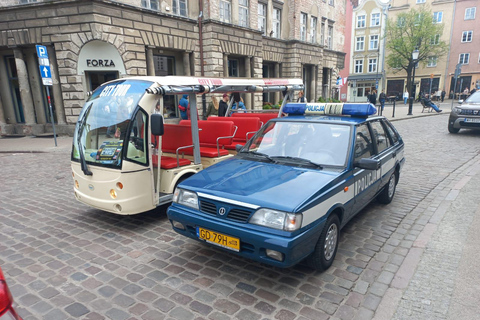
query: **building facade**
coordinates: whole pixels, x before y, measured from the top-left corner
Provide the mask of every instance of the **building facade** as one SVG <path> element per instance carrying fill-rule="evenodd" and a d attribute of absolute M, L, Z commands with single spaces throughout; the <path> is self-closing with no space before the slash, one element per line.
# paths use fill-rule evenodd
<path fill-rule="evenodd" d="M 353 10 L 351 33 L 348 83 L 347 100 L 353 102 L 367 102 L 367 97 L 373 90 L 377 90 L 377 96 L 384 89 L 385 85 L 384 63 L 385 61 L 385 37 L 384 37 L 387 15 L 388 3 L 382 2 L 378 0 L 369 0 L 365 1 L 361 1 Z"/>
<path fill-rule="evenodd" d="M 389 12 L 389 19 L 397 20 L 398 14 L 420 6 L 428 6 L 431 10 L 433 14 L 432 19 L 437 23 L 443 24 L 443 33 L 432 39 L 432 46 L 441 39 L 447 43 L 450 43 L 454 14 L 455 0 L 392 0 Z M 448 91 L 449 85 L 447 81 L 449 58 L 452 55 L 448 53 L 442 56 L 432 56 L 426 61 L 418 63 L 415 73 L 415 91 L 417 96 L 419 92 L 427 93 L 433 95 L 443 90 Z M 387 84 L 386 89 L 387 95 L 401 95 L 406 89 L 407 80 L 405 71 L 393 70 L 387 66 Z"/>
<path fill-rule="evenodd" d="M 341 52 L 344 42 L 345 2 L 338 0 L 297 1 L 261 0 L 164 0 L 65 0 L 61 1 L 5 0 L 0 6 L 0 80 L 6 85 L 0 86 L 0 129 L 2 134 L 38 134 L 50 129 L 51 124 L 46 89 L 42 83 L 35 45 L 46 45 L 50 63 L 52 82 L 50 92 L 57 132 L 70 135 L 89 92 L 105 81 L 131 76 L 158 75 L 174 75 L 220 77 L 302 77 L 306 86 L 305 95 L 309 101 L 331 97 L 339 70 L 343 68 L 345 54 Z M 278 103 L 282 97 L 278 94 L 250 94 L 243 96 L 248 109 L 261 109 L 264 102 Z M 177 101 L 171 97 L 165 97 L 165 108 L 175 111 L 169 115 L 175 117 Z"/>
<path fill-rule="evenodd" d="M 448 71 L 446 77 L 446 90 L 453 96 L 454 91 L 456 97 L 467 88 L 471 91 L 473 88 L 480 89 L 480 19 L 477 14 L 476 10 L 480 3 L 478 0 L 457 0 L 454 7 L 455 19 L 455 23 L 453 27 L 450 45 L 450 57 L 448 65 Z M 455 85 L 455 68 L 460 64 L 461 66 L 461 72 Z"/>

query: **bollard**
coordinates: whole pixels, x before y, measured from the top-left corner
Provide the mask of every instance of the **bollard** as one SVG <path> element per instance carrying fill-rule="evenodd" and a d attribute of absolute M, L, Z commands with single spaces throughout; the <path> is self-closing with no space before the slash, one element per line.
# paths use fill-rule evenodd
<path fill-rule="evenodd" d="M 392 118 L 396 117 L 395 116 L 395 111 L 396 103 L 396 99 L 394 99 L 393 102 L 393 109 Z"/>

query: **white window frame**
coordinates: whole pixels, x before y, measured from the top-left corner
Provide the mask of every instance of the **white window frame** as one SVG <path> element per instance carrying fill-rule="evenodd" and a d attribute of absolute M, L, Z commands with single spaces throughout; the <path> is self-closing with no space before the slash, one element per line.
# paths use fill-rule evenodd
<path fill-rule="evenodd" d="M 187 1 L 188 0 L 172 0 L 172 9 L 173 13 L 180 16 L 187 17 L 188 15 L 187 8 L 188 10 Z M 182 15 L 182 9 L 184 9 L 184 13 Z M 185 8 L 182 8 L 182 4 L 183 6 Z"/>
<path fill-rule="evenodd" d="M 438 34 L 434 36 L 430 39 L 430 44 L 433 45 L 438 45 L 440 41 L 440 35 Z"/>
<path fill-rule="evenodd" d="M 363 59 L 355 59 L 354 68 L 354 73 L 358 74 L 359 73 L 363 73 Z"/>
<path fill-rule="evenodd" d="M 229 0 L 219 0 L 219 17 L 220 21 L 228 23 L 231 23 L 231 1 Z"/>
<path fill-rule="evenodd" d="M 465 13 L 464 20 L 471 20 L 475 19 L 476 13 L 476 7 L 465 8 Z"/>
<path fill-rule="evenodd" d="M 437 12 L 433 12 L 433 22 L 436 23 L 442 23 L 443 21 L 443 11 L 439 11 Z"/>
<path fill-rule="evenodd" d="M 369 38 L 369 50 L 378 50 L 379 46 L 379 35 L 370 35 Z M 376 40 L 374 40 L 374 37 L 376 37 Z M 375 46 L 372 46 L 372 44 L 375 44 Z"/>
<path fill-rule="evenodd" d="M 320 41 L 321 45 L 325 45 L 326 44 L 325 41 L 325 21 L 326 20 L 322 19 L 321 26 L 320 35 L 321 33 L 321 39 Z"/>
<path fill-rule="evenodd" d="M 366 15 L 358 15 L 357 18 L 356 28 L 358 29 L 361 28 L 365 28 L 366 26 Z"/>
<path fill-rule="evenodd" d="M 373 73 L 377 72 L 378 63 L 377 58 L 369 58 L 368 67 L 368 73 Z"/>
<path fill-rule="evenodd" d="M 273 33 L 272 34 L 273 37 L 276 38 L 280 38 L 281 34 L 281 17 L 282 13 L 281 9 L 277 8 L 273 8 L 272 28 Z"/>
<path fill-rule="evenodd" d="M 245 27 L 249 27 L 249 0 L 238 0 L 239 10 L 239 26 Z"/>
<path fill-rule="evenodd" d="M 380 26 L 380 13 L 372 13 L 371 16 L 371 22 L 370 26 L 373 27 Z"/>
<path fill-rule="evenodd" d="M 473 31 L 471 30 L 469 31 L 463 31 L 462 34 L 461 42 L 464 43 L 468 42 L 472 42 L 473 36 Z"/>
<path fill-rule="evenodd" d="M 355 51 L 364 51 L 365 49 L 365 36 L 357 36 L 355 40 Z"/>
<path fill-rule="evenodd" d="M 317 27 L 318 21 L 317 17 L 312 16 L 311 18 L 310 25 L 310 40 L 312 43 L 316 43 L 317 41 Z"/>
<path fill-rule="evenodd" d="M 459 64 L 469 64 L 469 61 L 470 53 L 461 53 L 459 56 Z"/>
<path fill-rule="evenodd" d="M 307 24 L 307 20 L 308 16 L 307 14 L 302 12 L 301 14 L 300 21 L 300 40 L 302 41 L 306 41 Z"/>
<path fill-rule="evenodd" d="M 327 37 L 327 48 L 329 49 L 333 49 L 333 33 L 334 29 L 332 24 L 331 26 L 330 24 L 326 27 L 328 28 Z"/>
<path fill-rule="evenodd" d="M 429 56 L 427 60 L 427 67 L 435 67 L 437 66 L 437 62 L 438 58 L 437 56 Z"/>
<path fill-rule="evenodd" d="M 141 1 L 142 7 L 149 9 L 158 11 L 159 9 L 159 0 L 143 0 Z"/>
<path fill-rule="evenodd" d="M 258 5 L 258 30 L 263 32 L 264 37 L 265 36 L 267 31 L 266 29 L 267 23 L 267 5 L 263 3 L 259 2 Z"/>

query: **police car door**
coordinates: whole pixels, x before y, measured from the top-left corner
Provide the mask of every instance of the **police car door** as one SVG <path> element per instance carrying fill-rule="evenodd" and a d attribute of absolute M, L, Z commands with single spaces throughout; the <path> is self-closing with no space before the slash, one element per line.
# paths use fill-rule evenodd
<path fill-rule="evenodd" d="M 396 159 L 396 153 L 393 149 L 390 140 L 380 119 L 369 122 L 371 126 L 374 146 L 376 146 L 377 154 L 374 158 L 380 160 L 381 167 L 379 171 L 377 176 L 378 180 L 378 188 L 383 187 L 388 181 L 391 175 L 394 171 Z"/>
<path fill-rule="evenodd" d="M 356 213 L 369 203 L 373 198 L 378 190 L 379 181 L 378 170 L 370 170 L 358 168 L 354 168 L 354 182 L 355 180 L 354 191 L 355 199 L 352 213 Z M 356 127 L 356 133 L 354 151 L 354 163 L 363 158 L 375 159 L 377 156 L 374 140 L 372 138 L 371 132 L 367 123 L 363 123 Z"/>

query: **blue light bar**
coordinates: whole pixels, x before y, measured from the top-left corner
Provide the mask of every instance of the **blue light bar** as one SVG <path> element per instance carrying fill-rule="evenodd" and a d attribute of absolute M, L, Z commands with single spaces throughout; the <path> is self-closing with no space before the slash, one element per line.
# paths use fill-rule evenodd
<path fill-rule="evenodd" d="M 283 107 L 283 112 L 292 115 L 302 115 L 306 114 L 317 115 L 347 115 L 359 117 L 368 117 L 369 115 L 373 115 L 377 113 L 377 110 L 373 104 L 367 103 L 288 103 Z"/>

